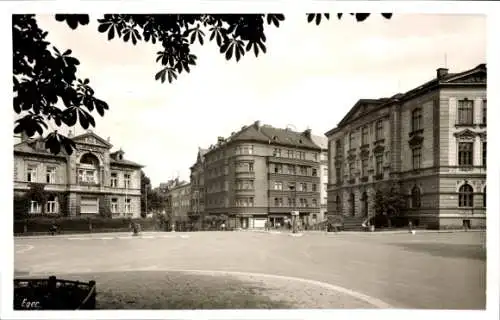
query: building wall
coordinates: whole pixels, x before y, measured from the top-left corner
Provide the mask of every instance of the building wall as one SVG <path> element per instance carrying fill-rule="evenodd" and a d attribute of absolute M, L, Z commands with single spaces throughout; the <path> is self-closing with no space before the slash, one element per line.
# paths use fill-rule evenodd
<path fill-rule="evenodd" d="M 25 194 L 30 188 L 32 182 L 44 184 L 44 190 L 50 192 L 68 193 L 66 207 L 58 206 L 56 214 L 68 214 L 72 216 L 80 215 L 81 196 L 97 199 L 98 205 L 98 212 L 111 211 L 111 198 L 118 198 L 118 212 L 115 216 L 125 216 L 125 198 L 130 199 L 131 217 L 140 217 L 140 178 L 140 167 L 136 167 L 110 164 L 110 150 L 101 146 L 82 144 L 77 143 L 78 149 L 71 156 L 64 158 L 51 155 L 40 155 L 35 152 L 25 151 L 21 152 L 14 152 L 14 190 L 16 194 Z M 96 168 L 98 184 L 83 184 L 78 181 L 78 171 L 81 155 L 91 153 L 96 156 L 100 165 Z M 36 167 L 37 172 L 35 181 L 28 182 L 27 171 L 28 166 Z M 118 187 L 111 187 L 110 172 L 116 172 L 120 178 Z M 46 176 L 47 168 L 55 168 L 54 180 L 48 184 Z M 125 189 L 123 179 L 125 173 L 130 173 L 130 188 Z"/>
<path fill-rule="evenodd" d="M 328 138 L 330 174 L 329 172 L 328 212 L 334 214 L 351 215 L 350 193 L 355 195 L 355 212 L 359 215 L 361 203 L 359 199 L 364 189 L 371 195 L 379 184 L 390 182 L 407 196 L 408 204 L 406 214 L 417 219 L 419 224 L 432 228 L 445 228 L 462 226 L 463 220 L 470 220 L 472 227 L 484 226 L 486 217 L 483 200 L 486 183 L 486 168 L 482 162 L 483 144 L 486 140 L 486 125 L 482 122 L 483 104 L 486 99 L 486 89 L 473 84 L 469 87 L 463 86 L 451 88 L 446 87 L 428 91 L 401 102 L 397 99 L 379 110 L 367 114 L 347 124 L 332 131 Z M 351 158 L 358 168 L 358 153 L 360 134 L 359 128 L 366 123 L 371 123 L 376 117 L 383 117 L 384 110 L 391 110 L 385 126 L 385 139 L 390 141 L 390 148 L 383 149 L 387 156 L 383 160 L 389 162 L 382 180 L 374 180 L 371 169 L 367 181 L 360 181 L 359 176 L 349 176 L 347 164 Z M 458 166 L 458 141 L 463 138 L 456 137 L 467 129 L 466 138 L 474 141 L 473 157 L 474 162 L 472 167 L 462 168 Z M 474 124 L 470 126 L 457 126 L 458 101 L 465 98 L 474 101 Z M 474 205 L 469 208 L 460 208 L 458 202 L 458 188 L 466 182 L 474 188 Z M 421 137 L 422 156 L 420 169 L 414 170 L 412 162 L 412 149 L 410 144 L 415 136 Z M 417 108 L 422 108 L 422 132 L 411 132 L 412 112 Z M 418 209 L 411 204 L 411 190 L 417 186 L 421 192 L 421 205 Z M 355 133 L 355 150 L 349 150 L 349 132 Z M 341 156 L 336 153 L 335 141 L 341 141 L 343 148 Z M 341 212 L 337 212 L 336 196 L 341 198 Z M 338 183 L 337 169 L 340 165 L 342 169 L 341 183 Z M 374 131 L 370 129 L 370 140 Z M 374 150 L 370 148 L 370 156 Z M 370 166 L 376 164 L 371 161 Z"/>

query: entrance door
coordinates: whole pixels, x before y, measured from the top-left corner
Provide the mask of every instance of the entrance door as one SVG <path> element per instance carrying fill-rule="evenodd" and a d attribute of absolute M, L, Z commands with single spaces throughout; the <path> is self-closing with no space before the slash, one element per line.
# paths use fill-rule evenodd
<path fill-rule="evenodd" d="M 249 218 L 247 217 L 244 217 L 240 218 L 241 227 L 244 229 L 248 229 L 249 222 Z"/>

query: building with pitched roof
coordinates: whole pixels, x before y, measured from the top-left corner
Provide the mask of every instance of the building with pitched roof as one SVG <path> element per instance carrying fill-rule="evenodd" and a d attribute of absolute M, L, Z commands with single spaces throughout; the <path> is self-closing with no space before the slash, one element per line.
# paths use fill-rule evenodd
<path fill-rule="evenodd" d="M 55 156 L 46 149 L 42 138 L 32 139 L 21 138 L 21 142 L 14 145 L 14 197 L 24 197 L 35 185 L 43 188 L 48 197 L 45 204 L 39 203 L 38 199 L 31 199 L 26 210 L 29 216 L 41 215 L 66 216 L 95 215 L 110 215 L 114 217 L 140 217 L 141 209 L 140 201 L 141 193 L 141 165 L 125 158 L 123 149 L 110 153 L 112 146 L 109 141 L 102 138 L 89 130 L 87 133 L 72 137 L 77 147 L 70 156 L 64 150 Z"/>
<path fill-rule="evenodd" d="M 200 228 L 204 217 L 205 205 L 204 170 L 205 160 L 205 155 L 208 151 L 208 149 L 199 148 L 196 161 L 190 168 L 190 176 L 191 194 L 190 209 L 188 213 L 191 221 Z"/>
<path fill-rule="evenodd" d="M 373 200 L 375 191 L 385 186 L 403 195 L 408 202 L 403 214 L 416 224 L 424 225 L 430 228 L 485 227 L 486 215 L 486 132 L 487 98 L 486 93 L 487 69 L 485 63 L 459 73 L 450 73 L 444 68 L 438 68 L 434 79 L 405 93 L 382 99 L 360 99 L 334 129 L 327 131 L 329 155 L 328 213 L 355 220 L 360 224 L 365 218 L 373 215 Z"/>
<path fill-rule="evenodd" d="M 257 121 L 251 125 L 245 126 L 227 138 L 219 137 L 216 144 L 210 146 L 204 155 L 203 165 L 204 215 L 225 215 L 229 217 L 228 228 L 263 228 L 267 220 L 273 225 L 282 225 L 291 218 L 291 211 L 299 211 L 299 222 L 310 224 L 319 220 L 320 208 L 320 169 L 322 148 L 313 141 L 310 130 L 299 132 L 262 125 Z"/>

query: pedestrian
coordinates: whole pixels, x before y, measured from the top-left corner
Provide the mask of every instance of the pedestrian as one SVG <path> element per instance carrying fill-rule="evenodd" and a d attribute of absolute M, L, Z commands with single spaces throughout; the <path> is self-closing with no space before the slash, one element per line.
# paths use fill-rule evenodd
<path fill-rule="evenodd" d="M 221 228 L 223 232 L 225 229 L 225 223 L 222 223 Z"/>

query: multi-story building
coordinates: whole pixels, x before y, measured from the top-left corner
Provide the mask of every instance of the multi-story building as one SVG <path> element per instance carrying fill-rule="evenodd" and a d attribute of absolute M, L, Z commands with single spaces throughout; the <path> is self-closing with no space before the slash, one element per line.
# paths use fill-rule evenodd
<path fill-rule="evenodd" d="M 314 217 L 318 218 L 320 210 L 320 160 L 321 148 L 312 141 L 311 130 L 300 132 L 263 125 L 258 121 L 250 125 L 242 127 L 240 131 L 233 133 L 226 139 L 219 137 L 216 145 L 212 145 L 205 154 L 204 175 L 205 201 L 205 215 L 225 215 L 229 217 L 228 226 L 238 228 L 263 228 L 267 220 L 273 225 L 282 224 L 291 218 L 291 211 L 299 211 L 299 218 L 302 223 L 311 223 Z"/>
<path fill-rule="evenodd" d="M 326 217 L 327 209 L 327 200 L 328 178 L 328 139 L 324 136 L 312 135 L 312 140 L 321 148 L 320 159 L 320 167 L 319 171 L 320 175 L 320 209 L 319 214 L 317 218 L 313 215 L 313 223 L 319 222 L 323 221 Z"/>
<path fill-rule="evenodd" d="M 373 215 L 372 201 L 376 190 L 385 185 L 406 196 L 407 200 L 406 215 L 416 224 L 424 225 L 430 228 L 442 228 L 462 226 L 485 227 L 486 211 L 486 128 L 487 102 L 486 89 L 487 69 L 484 63 L 474 68 L 460 73 L 448 73 L 448 69 L 439 68 L 434 79 L 403 94 L 397 94 L 391 98 L 359 100 L 335 128 L 326 133 L 329 141 L 329 167 L 328 212 L 348 216 L 366 216 Z"/>
<path fill-rule="evenodd" d="M 206 149 L 199 148 L 196 161 L 194 165 L 190 167 L 191 175 L 190 173 L 191 195 L 191 205 L 190 210 L 188 214 L 190 217 L 192 222 L 200 226 L 200 224 L 203 220 L 204 216 L 205 197 L 204 182 L 204 156 L 208 150 Z"/>
<path fill-rule="evenodd" d="M 184 181 L 179 182 L 177 181 L 176 185 L 171 188 L 168 193 L 169 202 L 171 205 L 171 210 L 170 214 L 171 222 L 176 225 L 187 222 L 188 218 L 188 212 L 190 211 L 191 197 L 191 184 Z"/>
<path fill-rule="evenodd" d="M 25 139 L 14 145 L 14 196 L 22 198 L 29 194 L 33 186 L 42 187 L 47 196 L 46 203 L 41 203 L 35 199 L 31 199 L 27 210 L 29 215 L 66 215 L 71 216 L 99 214 L 116 217 L 140 217 L 141 205 L 141 165 L 125 159 L 123 150 L 109 152 L 112 147 L 109 140 L 104 140 L 91 131 L 73 138 L 76 148 L 70 156 L 63 151 L 57 155 L 50 153 L 46 148 L 42 139 Z"/>

